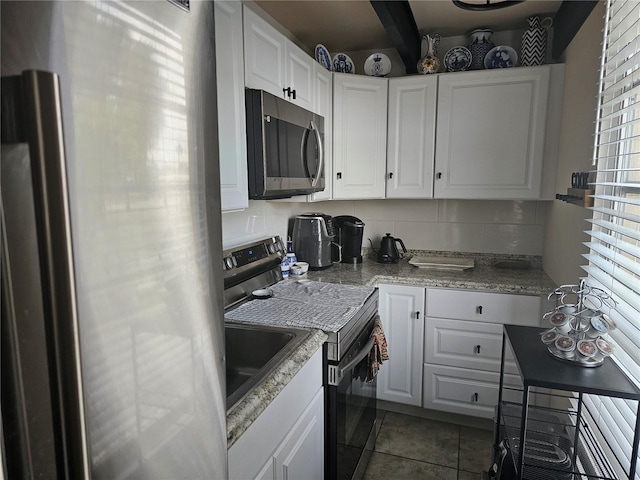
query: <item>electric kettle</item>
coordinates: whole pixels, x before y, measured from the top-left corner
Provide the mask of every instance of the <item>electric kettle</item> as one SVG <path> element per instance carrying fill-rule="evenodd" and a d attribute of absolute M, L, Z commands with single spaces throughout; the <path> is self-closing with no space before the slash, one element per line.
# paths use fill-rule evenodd
<path fill-rule="evenodd" d="M 406 247 L 401 239 L 392 237 L 390 233 L 386 233 L 386 236 L 381 239 L 380 247 L 377 253 L 377 261 L 381 263 L 397 263 L 407 251 Z M 400 253 L 395 243 L 400 243 L 403 253 Z"/>

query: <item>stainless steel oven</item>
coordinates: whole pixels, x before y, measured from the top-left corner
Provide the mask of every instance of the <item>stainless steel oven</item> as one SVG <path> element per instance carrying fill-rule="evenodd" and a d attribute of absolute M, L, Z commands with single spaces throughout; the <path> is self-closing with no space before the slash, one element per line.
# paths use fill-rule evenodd
<path fill-rule="evenodd" d="M 378 307 L 378 290 L 373 288 L 288 279 L 283 281 L 279 266 L 280 260 L 284 254 L 282 240 L 274 237 L 223 252 L 226 320 L 233 322 L 322 329 L 329 337 L 323 347 L 323 381 L 325 389 L 325 479 L 361 479 L 375 445 L 376 419 L 376 381 L 367 381 L 370 362 L 369 355 L 373 348 L 372 332 Z M 253 290 L 268 288 L 273 292 L 273 299 L 247 302 Z M 291 302 L 297 303 L 295 310 L 291 308 Z"/>

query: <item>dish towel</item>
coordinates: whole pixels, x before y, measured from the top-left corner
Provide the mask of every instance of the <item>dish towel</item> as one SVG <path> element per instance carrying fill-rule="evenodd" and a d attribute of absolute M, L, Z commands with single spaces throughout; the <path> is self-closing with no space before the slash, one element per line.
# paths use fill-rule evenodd
<path fill-rule="evenodd" d="M 369 369 L 367 377 L 367 382 L 372 382 L 377 374 L 383 361 L 389 360 L 388 348 L 388 344 L 383 330 L 382 323 L 378 314 L 375 318 L 372 334 L 374 338 L 374 345 L 369 355 Z"/>

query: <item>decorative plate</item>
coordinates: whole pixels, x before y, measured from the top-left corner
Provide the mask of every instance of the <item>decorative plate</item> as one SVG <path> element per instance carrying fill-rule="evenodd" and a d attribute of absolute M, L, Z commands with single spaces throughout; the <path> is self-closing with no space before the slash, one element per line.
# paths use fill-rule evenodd
<path fill-rule="evenodd" d="M 459 46 L 451 49 L 447 52 L 444 58 L 444 64 L 447 70 L 451 72 L 465 71 L 470 67 L 472 60 L 472 53 L 465 47 Z"/>
<path fill-rule="evenodd" d="M 514 67 L 517 62 L 518 56 L 515 50 L 508 46 L 502 45 L 495 47 L 488 52 L 484 59 L 484 64 L 486 69 L 503 68 Z"/>
<path fill-rule="evenodd" d="M 332 66 L 333 64 L 333 71 L 341 73 L 355 73 L 354 65 L 353 62 L 349 56 L 343 53 L 338 53 L 333 56 Z"/>
<path fill-rule="evenodd" d="M 388 56 L 384 54 L 380 53 L 374 53 L 368 57 L 365 61 L 364 66 L 364 70 L 366 74 L 379 77 L 386 76 L 391 70 L 391 62 Z"/>
<path fill-rule="evenodd" d="M 332 71 L 332 66 L 331 57 L 329 52 L 325 46 L 321 44 L 317 44 L 315 48 L 315 60 L 328 70 Z"/>

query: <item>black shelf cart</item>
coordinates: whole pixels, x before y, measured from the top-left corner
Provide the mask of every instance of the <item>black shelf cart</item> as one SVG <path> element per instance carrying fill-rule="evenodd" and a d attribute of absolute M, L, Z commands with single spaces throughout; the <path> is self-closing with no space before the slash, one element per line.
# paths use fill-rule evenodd
<path fill-rule="evenodd" d="M 540 339 L 540 334 L 544 329 L 535 327 L 504 325 L 499 395 L 494 443 L 494 448 L 497 452 L 503 437 L 510 443 L 510 452 L 518 479 L 583 479 L 612 479 L 617 478 L 611 467 L 611 461 L 620 461 L 605 456 L 601 447 L 603 437 L 585 421 L 583 394 L 592 394 L 636 401 L 637 412 L 628 478 L 634 480 L 640 437 L 640 390 L 619 368 L 610 358 L 597 368 L 586 368 L 554 359 Z M 521 403 L 503 402 L 505 355 L 508 341 L 523 384 Z M 530 405 L 530 394 L 533 390 L 539 400 L 539 393 L 551 388 L 551 393 L 542 394 L 574 401 L 571 408 Z M 567 464 L 538 462 L 536 453 L 548 448 L 568 453 Z M 559 391 L 568 393 L 562 396 Z"/>

